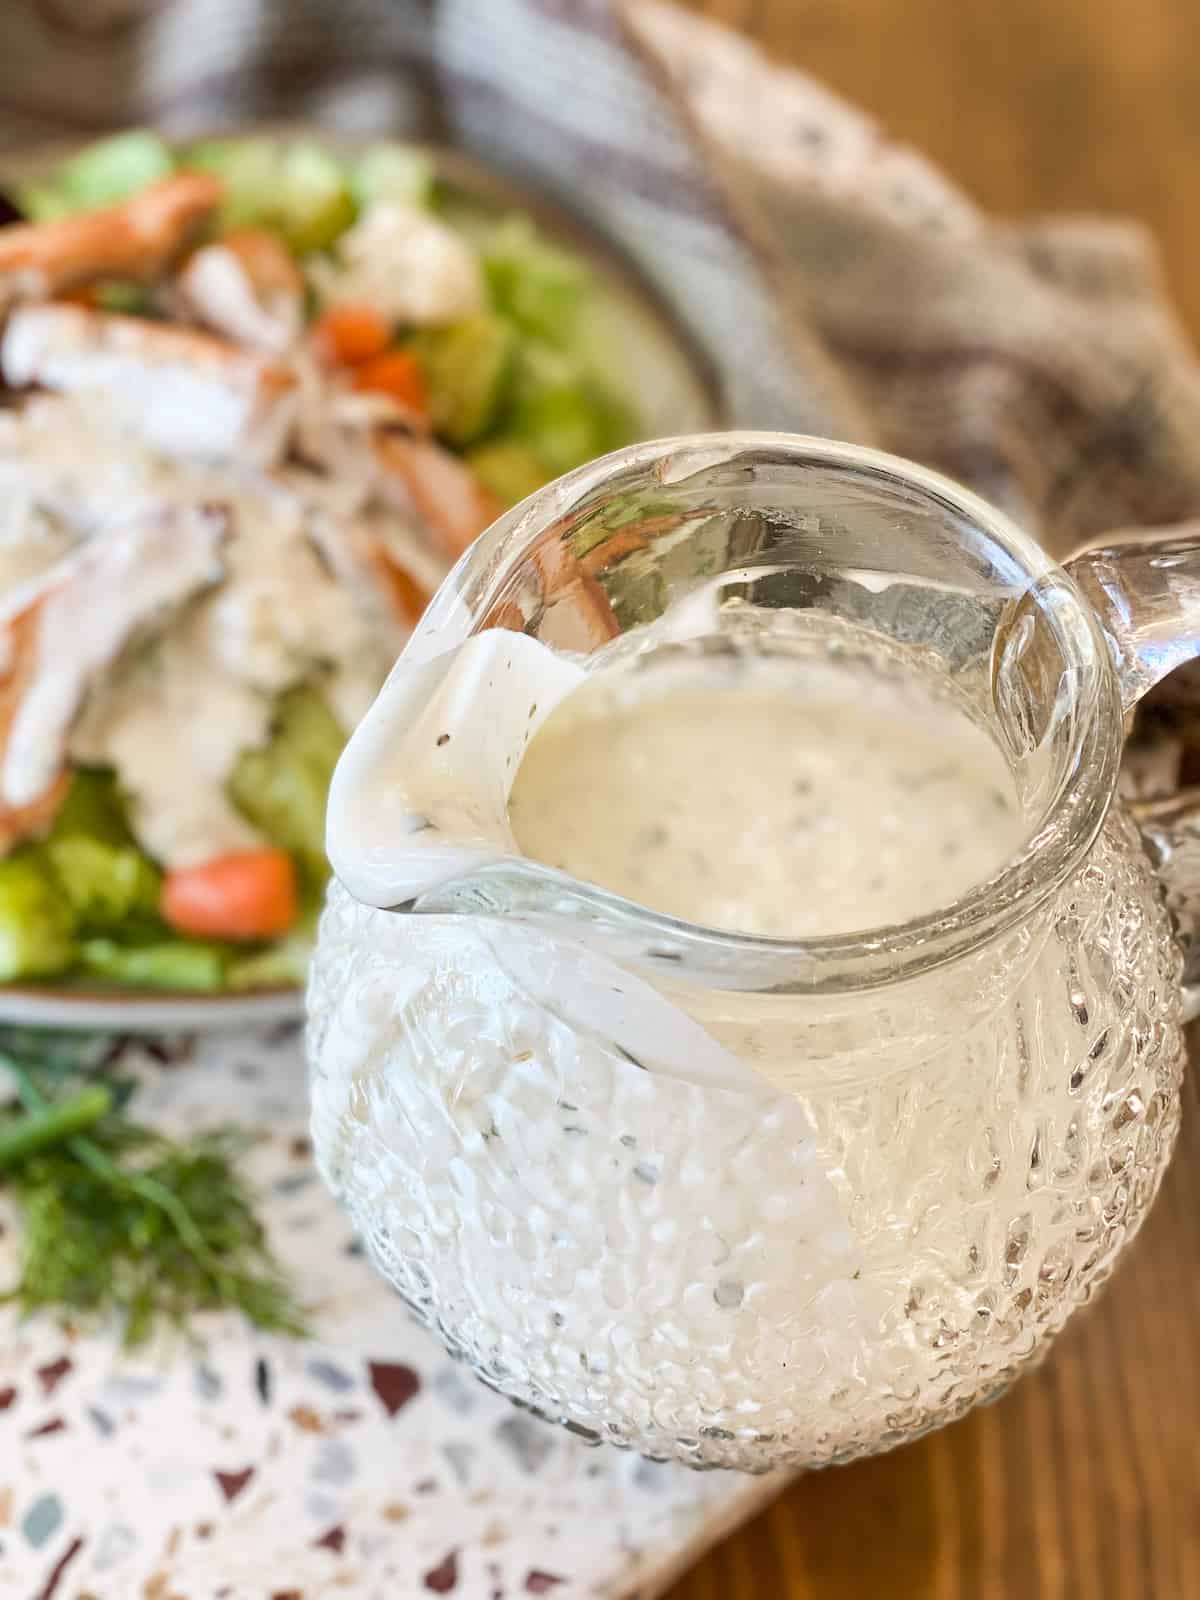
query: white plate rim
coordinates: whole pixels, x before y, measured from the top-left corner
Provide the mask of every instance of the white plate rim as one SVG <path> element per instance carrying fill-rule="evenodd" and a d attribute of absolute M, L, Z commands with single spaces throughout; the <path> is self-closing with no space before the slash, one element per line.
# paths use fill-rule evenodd
<path fill-rule="evenodd" d="M 301 987 L 258 992 L 190 995 L 168 991 L 160 993 L 80 992 L 67 988 L 27 985 L 0 987 L 0 1025 L 91 1031 L 116 1031 L 126 1033 L 159 1033 L 212 1031 L 248 1027 L 263 1027 L 304 1020 L 304 992 Z"/>

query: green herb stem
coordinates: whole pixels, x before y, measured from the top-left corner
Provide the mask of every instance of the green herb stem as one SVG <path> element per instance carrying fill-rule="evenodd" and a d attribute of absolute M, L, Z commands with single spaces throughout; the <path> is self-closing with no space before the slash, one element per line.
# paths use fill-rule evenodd
<path fill-rule="evenodd" d="M 19 1069 L 16 1073 L 19 1093 L 27 1108 L 26 1115 L 0 1131 L 0 1171 L 10 1168 L 31 1155 L 77 1137 L 112 1111 L 114 1101 L 112 1091 L 103 1084 L 90 1085 L 60 1102 L 48 1103 L 37 1093 Z"/>
<path fill-rule="evenodd" d="M 233 1280 L 209 1246 L 186 1206 L 171 1190 L 149 1175 L 123 1169 L 91 1141 L 83 1138 L 72 1138 L 68 1145 L 70 1152 L 99 1178 L 115 1188 L 126 1190 L 162 1212 L 171 1224 L 183 1245 L 212 1276 L 223 1297 L 232 1299 Z"/>
<path fill-rule="evenodd" d="M 58 1073 L 49 1054 L 37 1062 L 0 1050 L 0 1066 L 9 1070 L 26 1114 L 0 1130 L 0 1174 L 11 1186 L 24 1222 L 24 1265 L 20 1282 L 0 1294 L 0 1303 L 17 1302 L 27 1312 L 44 1309 L 121 1313 L 127 1345 L 141 1343 L 160 1316 L 183 1327 L 194 1312 L 223 1308 L 239 1310 L 258 1327 L 301 1337 L 308 1331 L 233 1164 L 239 1145 L 226 1129 L 178 1143 L 125 1117 L 126 1086 L 116 1080 L 88 1083 L 53 1100 L 41 1088 L 48 1074 L 61 1085 L 80 1068 Z"/>

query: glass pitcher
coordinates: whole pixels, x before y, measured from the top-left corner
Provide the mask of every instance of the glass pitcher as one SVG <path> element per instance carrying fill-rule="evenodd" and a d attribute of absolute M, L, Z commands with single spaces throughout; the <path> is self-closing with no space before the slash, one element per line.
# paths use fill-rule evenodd
<path fill-rule="evenodd" d="M 1102 1281 L 1151 1206 L 1180 1118 L 1182 964 L 1152 865 L 1116 792 L 1125 714 L 1153 683 L 1200 648 L 1200 565 L 1194 552 L 1157 543 L 1090 551 L 1061 569 L 992 507 L 940 476 L 877 452 L 787 435 L 725 434 L 638 445 L 590 465 L 535 495 L 491 527 L 451 573 L 341 761 L 329 802 L 333 882 L 309 985 L 309 1047 L 316 1155 L 384 1275 L 451 1351 L 494 1388 L 585 1437 L 708 1468 L 810 1467 L 884 1449 L 956 1417 L 1010 1383 Z M 480 779 L 428 720 L 453 702 L 499 750 L 538 709 L 496 700 L 498 680 L 537 640 L 543 676 L 588 674 L 667 643 L 842 658 L 872 676 L 914 672 L 988 733 L 1005 757 L 1021 810 L 1023 844 L 985 883 L 910 923 L 802 940 L 758 938 L 687 923 L 520 856 L 502 818 L 513 755 Z M 415 807 L 404 769 L 406 738 L 427 730 L 443 806 Z M 453 675 L 472 650 L 488 658 L 459 682 Z"/>

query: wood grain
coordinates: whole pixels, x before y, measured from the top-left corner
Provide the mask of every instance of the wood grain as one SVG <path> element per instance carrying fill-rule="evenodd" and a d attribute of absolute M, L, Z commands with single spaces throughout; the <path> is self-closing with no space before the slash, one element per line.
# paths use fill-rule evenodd
<path fill-rule="evenodd" d="M 1200 1097 L 1194 1076 L 1187 1082 L 1181 1144 L 1147 1225 L 1104 1294 L 1069 1327 L 1043 1366 L 993 1406 L 890 1456 L 803 1478 L 751 1526 L 723 1543 L 671 1592 L 671 1600 L 1107 1600 L 1192 1600 L 1200 1595 Z M 1190 204 L 1200 170 L 1200 17 L 1195 0 L 967 0 L 685 0 L 696 10 L 740 28 L 875 114 L 894 135 L 923 149 L 992 211 L 1099 210 L 1139 216 L 1155 231 L 1164 249 L 1168 280 L 1193 334 L 1200 332 L 1200 208 Z"/>
<path fill-rule="evenodd" d="M 1012 214 L 1051 210 L 1097 211 L 1138 217 L 1148 224 L 1162 245 L 1170 288 L 1194 335 L 1200 335 L 1200 208 L 1192 203 L 1200 167 L 1200 9 L 1190 0 L 956 0 L 682 0 L 691 9 L 744 30 L 777 55 L 808 71 L 878 118 L 893 136 L 923 150 L 993 213 Z"/>
<path fill-rule="evenodd" d="M 1194 1076 L 1185 1084 L 1184 1134 L 1154 1211 L 1111 1285 L 1066 1331 L 1042 1368 L 989 1408 L 887 1457 L 803 1478 L 752 1525 L 726 1541 L 671 1591 L 671 1600 L 1067 1600 L 1192 1600 L 1200 1595 L 1200 1099 Z M 689 0 L 692 9 L 740 28 L 876 115 L 892 134 L 923 149 L 992 211 L 1100 210 L 1139 216 L 1155 231 L 1164 249 L 1168 280 L 1193 334 L 1200 332 L 1200 208 L 1189 204 L 1200 172 L 1200 15 L 1193 0 L 1032 0 Z"/>

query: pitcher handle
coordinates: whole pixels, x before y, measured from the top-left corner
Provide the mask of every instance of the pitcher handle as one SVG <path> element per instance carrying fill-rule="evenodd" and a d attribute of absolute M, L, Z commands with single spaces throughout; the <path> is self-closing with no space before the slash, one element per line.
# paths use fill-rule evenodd
<path fill-rule="evenodd" d="M 1200 527 L 1183 534 L 1177 529 L 1143 531 L 1085 547 L 1065 563 L 1065 568 L 1093 607 L 1112 651 L 1124 710 L 1128 715 L 1144 695 L 1175 669 L 1200 656 Z M 1200 789 L 1188 789 L 1165 800 L 1135 803 L 1132 808 L 1159 874 L 1185 953 L 1185 1016 L 1190 1020 L 1200 1015 Z"/>
<path fill-rule="evenodd" d="M 1083 548 L 1065 563 L 1066 570 L 1091 604 L 1112 648 L 1124 709 L 1128 713 L 1145 694 L 1173 670 L 1200 655 L 1200 531 L 1182 536 L 1176 531 L 1149 530 Z"/>

